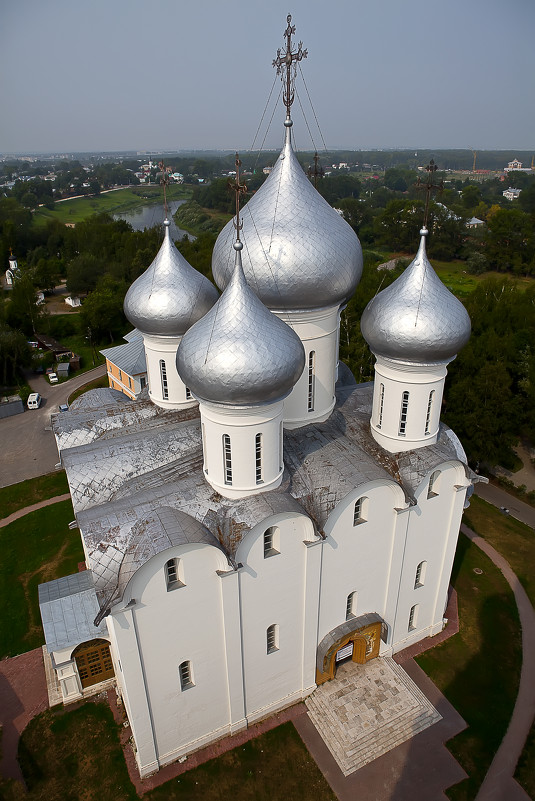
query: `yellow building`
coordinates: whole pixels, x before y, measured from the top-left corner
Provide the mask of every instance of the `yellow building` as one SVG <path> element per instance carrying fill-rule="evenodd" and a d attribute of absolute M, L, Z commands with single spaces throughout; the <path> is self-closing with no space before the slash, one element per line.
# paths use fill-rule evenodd
<path fill-rule="evenodd" d="M 147 384 L 147 372 L 144 345 L 142 335 L 135 329 L 124 337 L 128 341 L 124 344 L 99 351 L 106 359 L 106 367 L 110 388 L 121 391 L 132 399 L 136 399 Z"/>

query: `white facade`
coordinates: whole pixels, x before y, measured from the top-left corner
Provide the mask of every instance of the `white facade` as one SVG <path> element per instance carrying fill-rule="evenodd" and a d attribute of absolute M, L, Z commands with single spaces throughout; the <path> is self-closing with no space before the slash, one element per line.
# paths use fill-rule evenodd
<path fill-rule="evenodd" d="M 187 408 L 195 405 L 196 402 L 178 374 L 176 366 L 176 352 L 182 337 L 168 337 L 143 334 L 146 359 L 149 396 L 154 403 L 162 408 L 173 409 Z"/>
<path fill-rule="evenodd" d="M 338 361 L 339 327 L 340 314 L 338 306 L 327 308 L 296 312 L 275 312 L 278 317 L 292 328 L 301 340 L 305 351 L 305 366 L 302 374 L 285 401 L 284 408 L 284 427 L 290 429 L 297 428 L 310 423 L 324 421 L 330 416 L 335 404 L 335 386 Z"/>
<path fill-rule="evenodd" d="M 437 441 L 447 362 L 424 365 L 404 363 L 378 355 L 375 366 L 374 396 L 371 423 L 371 429 L 374 439 L 389 452 L 396 453 L 432 444 Z"/>

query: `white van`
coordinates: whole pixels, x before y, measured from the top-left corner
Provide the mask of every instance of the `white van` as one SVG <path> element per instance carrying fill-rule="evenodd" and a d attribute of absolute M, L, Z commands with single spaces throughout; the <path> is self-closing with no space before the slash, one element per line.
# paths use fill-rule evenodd
<path fill-rule="evenodd" d="M 34 392 L 28 396 L 27 405 L 27 409 L 38 409 L 42 401 L 42 398 L 39 393 Z"/>

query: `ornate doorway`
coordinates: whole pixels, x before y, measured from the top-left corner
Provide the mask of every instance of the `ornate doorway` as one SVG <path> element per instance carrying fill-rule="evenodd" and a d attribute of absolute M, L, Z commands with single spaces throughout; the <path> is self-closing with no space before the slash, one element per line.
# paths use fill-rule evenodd
<path fill-rule="evenodd" d="M 379 655 L 381 633 L 383 622 L 377 614 L 373 613 L 346 622 L 332 631 L 323 639 L 318 648 L 316 667 L 316 684 L 321 684 L 335 677 L 337 665 L 350 659 L 359 664 L 363 664 Z"/>
<path fill-rule="evenodd" d="M 115 676 L 108 640 L 96 639 L 82 644 L 76 648 L 73 654 L 77 667 L 83 689 Z"/>

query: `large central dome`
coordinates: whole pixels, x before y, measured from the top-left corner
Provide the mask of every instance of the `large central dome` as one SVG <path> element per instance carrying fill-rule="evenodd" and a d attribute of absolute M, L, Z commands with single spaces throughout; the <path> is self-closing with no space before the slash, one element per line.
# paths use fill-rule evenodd
<path fill-rule="evenodd" d="M 302 310 L 332 306 L 347 301 L 354 292 L 362 272 L 362 250 L 356 234 L 340 215 L 320 196 L 306 176 L 292 148 L 289 128 L 287 128 L 286 143 L 271 173 L 263 185 L 242 210 L 243 230 L 241 237 L 244 243 L 243 266 L 248 284 L 267 307 L 273 310 Z M 221 290 L 228 284 L 233 270 L 231 256 L 235 231 L 232 219 L 220 233 L 215 245 L 212 261 L 214 279 Z"/>

